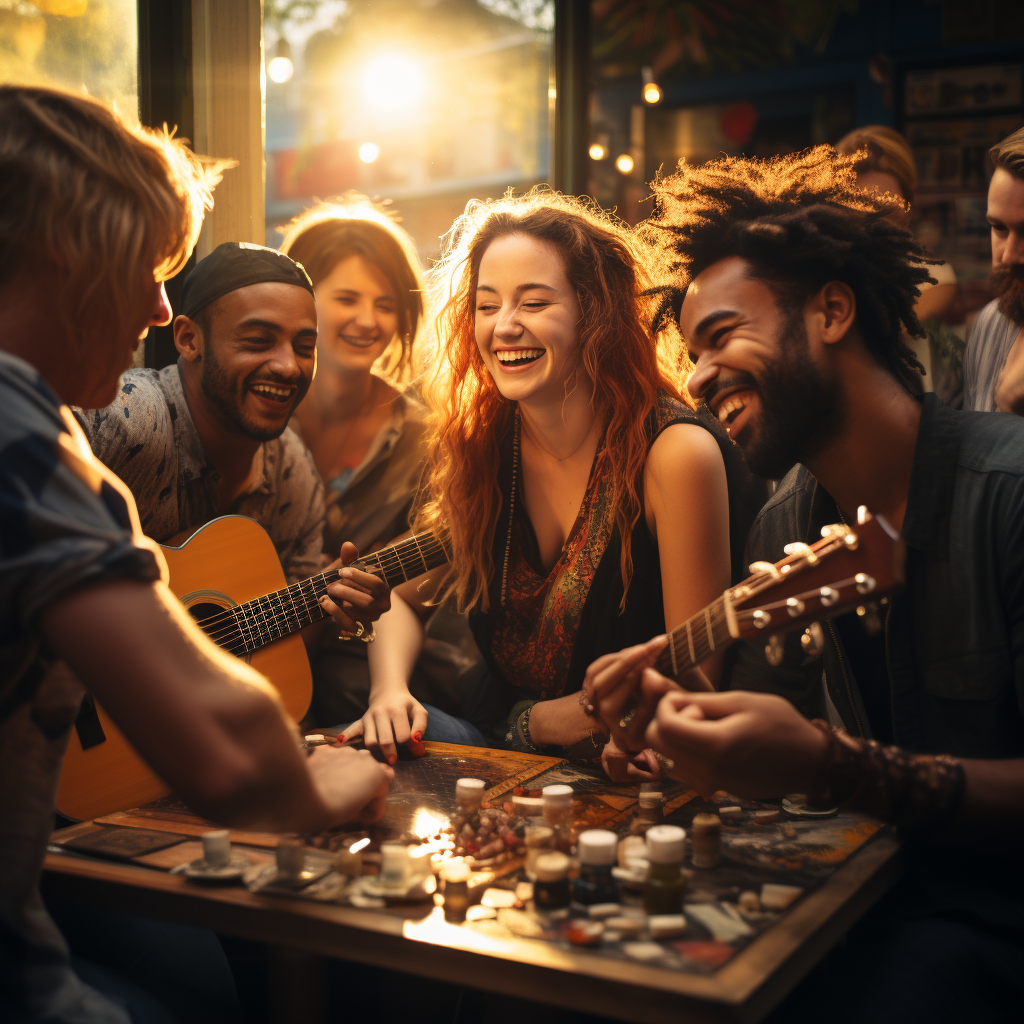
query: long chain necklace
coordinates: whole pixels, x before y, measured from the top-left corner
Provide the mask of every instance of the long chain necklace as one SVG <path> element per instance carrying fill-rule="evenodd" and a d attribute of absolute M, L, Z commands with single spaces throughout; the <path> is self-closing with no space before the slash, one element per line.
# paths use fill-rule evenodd
<path fill-rule="evenodd" d="M 508 567 L 513 526 L 520 446 L 520 421 L 518 407 L 515 414 L 515 422 L 513 444 L 512 477 L 510 492 L 508 524 L 503 564 L 500 604 L 504 605 L 506 600 Z"/>

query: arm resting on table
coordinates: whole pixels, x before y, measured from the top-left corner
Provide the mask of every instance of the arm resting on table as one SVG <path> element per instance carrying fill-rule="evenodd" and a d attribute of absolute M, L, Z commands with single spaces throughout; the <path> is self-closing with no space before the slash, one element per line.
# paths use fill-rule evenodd
<path fill-rule="evenodd" d="M 162 583 L 149 584 L 125 580 L 98 584 L 75 591 L 49 607 L 42 616 L 42 627 L 53 648 L 100 701 L 126 737 L 163 780 L 199 814 L 232 825 L 274 830 L 315 831 L 357 818 L 376 800 L 387 773 L 367 758 L 353 760 L 351 751 L 323 750 L 327 757 L 305 758 L 299 747 L 296 728 L 283 711 L 274 688 L 257 672 L 216 646 L 198 629 L 169 589 Z"/>

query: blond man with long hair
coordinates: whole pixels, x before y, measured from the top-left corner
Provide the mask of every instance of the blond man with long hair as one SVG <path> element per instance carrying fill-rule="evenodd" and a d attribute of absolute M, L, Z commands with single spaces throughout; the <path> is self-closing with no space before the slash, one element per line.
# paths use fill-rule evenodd
<path fill-rule="evenodd" d="M 583 672 L 594 657 L 664 631 L 666 621 L 676 625 L 714 598 L 730 581 L 726 475 L 719 446 L 678 389 L 686 362 L 677 336 L 664 338 L 660 352 L 651 330 L 644 248 L 625 226 L 577 201 L 541 190 L 524 198 L 472 203 L 452 232 L 432 284 L 443 308 L 437 322 L 438 367 L 424 389 L 432 410 L 426 503 L 418 525 L 446 533 L 453 553 L 451 568 L 400 587 L 370 649 L 372 685 L 369 711 L 348 732 L 394 761 L 399 744 L 415 747 L 423 737 L 536 749 L 557 748 L 588 759 L 602 756 L 613 775 L 643 778 L 658 770 L 652 756 L 626 763 L 578 701 Z M 463 720 L 429 710 L 409 695 L 408 683 L 433 595 L 450 592 L 468 612 L 489 670 L 467 698 Z M 713 659 L 705 665 L 713 679 L 719 669 Z"/>
<path fill-rule="evenodd" d="M 230 824 L 285 831 L 314 830 L 381 814 L 390 772 L 367 754 L 323 749 L 307 760 L 274 691 L 262 676 L 219 649 L 200 632 L 166 586 L 166 567 L 157 547 L 142 535 L 132 494 L 94 456 L 68 407 L 108 404 L 147 327 L 170 320 L 163 281 L 182 267 L 195 243 L 216 177 L 179 140 L 129 124 L 95 101 L 53 90 L 0 86 L 0 512 L 0 860 L 0 1019 L 122 1023 L 137 1016 L 83 984 L 70 967 L 67 946 L 40 902 L 36 885 L 53 817 L 57 778 L 85 685 L 149 764 L 198 814 Z"/>

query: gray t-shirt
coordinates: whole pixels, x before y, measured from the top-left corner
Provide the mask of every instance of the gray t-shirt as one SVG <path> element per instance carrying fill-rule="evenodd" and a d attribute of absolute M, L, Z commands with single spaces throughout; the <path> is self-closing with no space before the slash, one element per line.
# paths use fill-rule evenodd
<path fill-rule="evenodd" d="M 999 378 L 1021 326 L 1003 315 L 998 308 L 998 302 L 994 300 L 982 309 L 971 331 L 963 356 L 964 388 L 963 410 L 967 411 L 996 412 L 995 394 Z"/>
<path fill-rule="evenodd" d="M 162 543 L 182 533 L 189 533 L 221 515 L 218 498 L 219 471 L 210 462 L 189 411 L 176 364 L 160 370 L 140 369 L 126 371 L 115 401 L 104 409 L 78 413 L 96 456 L 128 484 L 136 500 L 144 533 Z M 265 442 L 256 453 L 255 488 L 237 498 L 228 512 L 253 518 L 270 534 L 289 583 L 317 574 L 323 566 L 324 488 L 308 450 L 290 428 L 278 438 Z"/>
<path fill-rule="evenodd" d="M 85 689 L 65 665 L 54 659 L 38 626 L 41 612 L 76 588 L 116 578 L 154 582 L 167 572 L 157 546 L 143 536 L 129 489 L 95 459 L 75 418 L 29 364 L 0 350 L 0 1019 L 42 1019 L 71 1024 L 128 1024 L 127 1014 L 80 982 L 69 967 L 67 946 L 40 901 L 37 884 L 53 820 L 56 787 L 67 743 Z"/>

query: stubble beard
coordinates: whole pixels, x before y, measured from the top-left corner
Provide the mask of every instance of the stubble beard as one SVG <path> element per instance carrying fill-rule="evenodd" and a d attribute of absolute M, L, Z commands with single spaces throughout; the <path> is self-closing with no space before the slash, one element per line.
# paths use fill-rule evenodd
<path fill-rule="evenodd" d="M 997 299 L 997 307 L 1002 314 L 1019 326 L 1024 326 L 1024 264 L 1002 264 L 993 268 L 992 275 L 993 289 Z"/>
<path fill-rule="evenodd" d="M 203 392 L 209 400 L 216 414 L 224 420 L 234 429 L 247 438 L 261 443 L 272 440 L 280 436 L 287 425 L 287 418 L 279 429 L 267 429 L 251 422 L 246 419 L 240 406 L 240 399 L 233 388 L 232 381 L 214 356 L 211 347 L 207 346 L 203 357 L 200 384 Z M 243 382 L 243 397 L 246 387 Z"/>
<path fill-rule="evenodd" d="M 783 326 L 779 336 L 779 357 L 762 369 L 757 378 L 757 393 L 761 408 L 757 432 L 743 448 L 746 463 L 754 474 L 767 479 L 781 479 L 795 464 L 810 461 L 842 432 L 844 416 L 839 381 L 827 378 L 811 360 L 806 329 L 801 311 Z"/>

